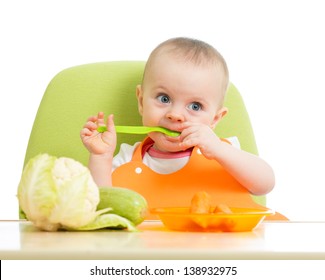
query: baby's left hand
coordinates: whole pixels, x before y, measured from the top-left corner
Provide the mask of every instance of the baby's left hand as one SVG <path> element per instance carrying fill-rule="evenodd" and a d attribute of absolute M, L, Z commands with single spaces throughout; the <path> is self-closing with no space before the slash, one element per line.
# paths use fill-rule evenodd
<path fill-rule="evenodd" d="M 212 128 L 207 125 L 186 122 L 182 124 L 184 128 L 180 136 L 181 144 L 180 142 L 180 147 L 185 150 L 191 147 L 198 146 L 198 147 L 202 153 L 206 158 L 211 159 L 215 158 L 217 154 L 222 142 L 218 136 L 215 133 Z"/>

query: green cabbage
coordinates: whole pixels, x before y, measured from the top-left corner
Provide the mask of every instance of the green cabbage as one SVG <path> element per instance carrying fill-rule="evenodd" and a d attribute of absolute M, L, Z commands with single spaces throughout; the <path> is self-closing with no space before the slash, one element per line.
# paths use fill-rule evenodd
<path fill-rule="evenodd" d="M 126 228 L 130 230 L 135 230 L 133 224 L 127 220 L 119 216 L 112 214 L 104 214 L 112 209 L 108 208 L 96 211 L 97 206 L 100 200 L 99 190 L 92 177 L 88 168 L 84 166 L 79 162 L 69 158 L 62 157 L 58 158 L 47 154 L 41 154 L 29 160 L 24 169 L 19 183 L 17 196 L 19 201 L 19 206 L 26 216 L 27 219 L 34 223 L 36 227 L 48 231 L 55 231 L 59 229 L 78 230 L 92 230 L 102 228 Z"/>

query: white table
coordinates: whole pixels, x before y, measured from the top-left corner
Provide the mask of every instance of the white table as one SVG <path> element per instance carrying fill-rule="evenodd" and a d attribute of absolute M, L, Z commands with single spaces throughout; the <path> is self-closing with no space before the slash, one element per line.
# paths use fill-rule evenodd
<path fill-rule="evenodd" d="M 105 230 L 85 232 L 69 232 L 65 231 L 53 232 L 47 232 L 41 231 L 34 227 L 32 223 L 25 221 L 0 221 L 0 259 L 117 259 L 231 259 L 325 259 L 325 222 L 263 222 L 254 230 L 250 232 L 232 233 L 209 233 L 168 231 L 159 221 L 150 221 L 142 223 L 139 227 L 139 232 L 133 232 Z"/>

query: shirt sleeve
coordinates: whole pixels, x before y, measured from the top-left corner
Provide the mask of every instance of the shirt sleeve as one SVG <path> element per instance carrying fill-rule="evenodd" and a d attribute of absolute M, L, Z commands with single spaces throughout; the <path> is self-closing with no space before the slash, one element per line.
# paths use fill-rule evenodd
<path fill-rule="evenodd" d="M 126 143 L 121 144 L 120 149 L 120 151 L 114 156 L 112 164 L 112 172 L 118 167 L 126 163 L 131 161 L 135 148 L 141 143 L 139 142 L 138 142 L 133 145 L 125 144 Z"/>

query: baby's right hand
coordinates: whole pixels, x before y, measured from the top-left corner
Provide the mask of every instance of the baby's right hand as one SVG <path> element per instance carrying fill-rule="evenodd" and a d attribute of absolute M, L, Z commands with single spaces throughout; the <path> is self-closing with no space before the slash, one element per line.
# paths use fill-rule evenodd
<path fill-rule="evenodd" d="M 89 117 L 86 123 L 80 133 L 81 139 L 84 145 L 88 150 L 91 154 L 102 155 L 106 154 L 110 156 L 113 155 L 116 147 L 116 135 L 114 123 L 113 119 L 113 115 L 109 115 L 107 122 L 107 131 L 101 133 L 97 131 L 97 127 L 105 125 L 104 118 L 104 114 L 100 111 L 97 116 L 93 116 Z"/>

